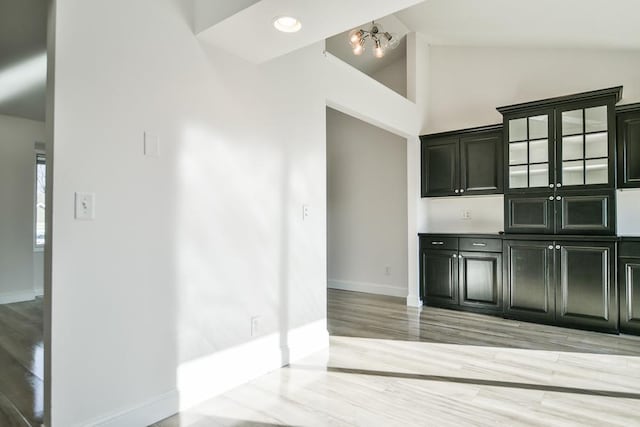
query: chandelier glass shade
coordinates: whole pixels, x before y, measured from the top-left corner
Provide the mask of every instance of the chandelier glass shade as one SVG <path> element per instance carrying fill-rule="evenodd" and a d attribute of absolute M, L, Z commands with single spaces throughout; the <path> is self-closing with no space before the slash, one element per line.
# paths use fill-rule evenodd
<path fill-rule="evenodd" d="M 382 58 L 387 50 L 396 48 L 399 44 L 400 40 L 397 34 L 384 31 L 381 24 L 372 22 L 369 29 L 357 28 L 349 32 L 349 42 L 355 55 L 360 55 L 366 50 L 366 46 L 370 45 L 373 49 L 374 56 L 378 58 Z"/>

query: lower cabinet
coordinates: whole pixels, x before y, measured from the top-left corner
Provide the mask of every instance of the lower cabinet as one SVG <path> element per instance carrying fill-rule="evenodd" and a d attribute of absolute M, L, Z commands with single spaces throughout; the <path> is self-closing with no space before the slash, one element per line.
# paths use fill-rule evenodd
<path fill-rule="evenodd" d="M 618 301 L 615 272 L 616 266 L 616 246 L 614 242 L 591 241 L 529 241 L 507 240 L 503 243 L 506 262 L 505 275 L 506 287 L 504 299 L 505 314 L 509 317 L 525 320 L 551 323 L 566 326 L 614 332 L 618 330 Z"/>
<path fill-rule="evenodd" d="M 502 314 L 502 264 L 501 239 L 479 238 L 452 238 L 427 236 L 420 239 L 421 265 L 421 295 L 426 305 L 450 308 L 463 308 L 467 310 L 487 313 Z"/>
<path fill-rule="evenodd" d="M 640 335 L 640 238 L 636 241 L 632 241 L 628 242 L 623 240 L 620 244 L 619 270 L 620 308 L 620 332 Z"/>

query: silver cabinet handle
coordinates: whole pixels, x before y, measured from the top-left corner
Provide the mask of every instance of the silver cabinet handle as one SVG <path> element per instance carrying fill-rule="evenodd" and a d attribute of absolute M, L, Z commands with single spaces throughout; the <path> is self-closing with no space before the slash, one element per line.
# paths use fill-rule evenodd
<path fill-rule="evenodd" d="M 457 254 L 453 254 L 452 257 L 453 258 L 457 258 Z"/>
<path fill-rule="evenodd" d="M 555 200 L 554 199 L 554 196 L 549 196 L 548 200 L 549 199 L 551 201 Z"/>
<path fill-rule="evenodd" d="M 562 247 L 560 245 L 556 245 L 555 248 L 556 249 L 558 250 Z"/>
<path fill-rule="evenodd" d="M 554 188 L 554 184 L 552 183 L 553 184 L 549 184 L 549 188 Z"/>
<path fill-rule="evenodd" d="M 548 248 L 548 249 L 553 250 L 554 248 L 554 246 L 553 245 L 549 245 Z"/>
<path fill-rule="evenodd" d="M 454 190 L 455 193 L 459 193 L 459 190 L 457 189 Z"/>
<path fill-rule="evenodd" d="M 561 183 L 557 183 L 556 186 L 556 187 L 560 188 L 558 187 L 562 187 L 562 184 Z"/>
<path fill-rule="evenodd" d="M 460 189 L 460 193 L 464 193 L 466 191 L 464 189 Z"/>
<path fill-rule="evenodd" d="M 486 243 L 480 243 L 474 242 L 473 241 L 472 246 L 485 247 L 486 245 Z"/>
<path fill-rule="evenodd" d="M 461 259 L 464 257 L 462 255 L 458 255 L 458 258 Z"/>
<path fill-rule="evenodd" d="M 434 245 L 442 245 L 445 243 L 441 241 L 432 241 L 431 244 Z"/>
<path fill-rule="evenodd" d="M 558 201 L 562 199 L 562 197 L 560 196 L 556 196 L 556 200 L 558 200 Z"/>

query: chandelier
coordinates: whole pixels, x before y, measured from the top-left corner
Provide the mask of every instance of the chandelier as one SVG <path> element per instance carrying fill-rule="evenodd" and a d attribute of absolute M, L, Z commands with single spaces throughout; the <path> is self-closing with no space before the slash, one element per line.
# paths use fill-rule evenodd
<path fill-rule="evenodd" d="M 381 25 L 372 21 L 371 26 L 368 30 L 362 28 L 350 30 L 349 37 L 349 42 L 355 55 L 361 55 L 365 50 L 365 44 L 367 44 L 367 40 L 370 40 L 373 47 L 374 56 L 378 58 L 382 58 L 388 49 L 394 49 L 398 46 L 400 41 L 397 34 L 384 31 Z"/>

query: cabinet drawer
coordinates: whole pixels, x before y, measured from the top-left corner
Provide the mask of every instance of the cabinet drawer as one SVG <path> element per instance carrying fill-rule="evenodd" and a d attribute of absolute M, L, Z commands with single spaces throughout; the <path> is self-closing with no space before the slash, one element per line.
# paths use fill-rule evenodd
<path fill-rule="evenodd" d="M 454 237 L 445 237 L 431 236 L 422 237 L 422 245 L 423 249 L 435 249 L 458 250 L 458 238 Z"/>
<path fill-rule="evenodd" d="M 459 247 L 461 251 L 470 251 L 493 252 L 502 252 L 502 242 L 500 239 L 482 238 L 460 238 Z"/>

